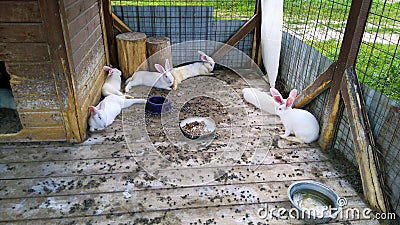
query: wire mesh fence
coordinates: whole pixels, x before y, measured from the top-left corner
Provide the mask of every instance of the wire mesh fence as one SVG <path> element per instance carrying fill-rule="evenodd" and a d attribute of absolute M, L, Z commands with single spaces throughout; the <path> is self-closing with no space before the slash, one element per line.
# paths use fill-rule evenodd
<path fill-rule="evenodd" d="M 399 119 L 400 111 L 400 77 L 398 73 L 400 66 L 399 44 L 400 28 L 399 18 L 400 1 L 374 0 L 372 4 L 360 49 L 357 58 L 356 71 L 362 86 L 363 95 L 373 134 L 377 143 L 380 158 L 383 165 L 386 182 L 384 190 L 397 214 L 400 214 L 400 155 L 399 143 L 400 139 L 399 131 L 400 123 Z M 343 38 L 347 19 L 352 1 L 340 0 L 296 0 L 294 1 L 284 1 L 284 32 L 280 66 L 281 85 L 287 92 L 292 88 L 302 89 L 307 86 L 334 61 L 338 59 L 339 53 Z M 346 113 L 344 112 L 341 119 L 333 151 L 338 151 L 345 155 L 347 159 L 355 165 L 358 165 L 353 149 L 352 138 Z M 308 105 L 307 109 L 314 113 L 320 120 L 328 97 L 323 93 L 315 101 Z"/>
<path fill-rule="evenodd" d="M 183 0 L 179 1 L 167 0 L 136 0 L 128 1 L 116 0 L 112 1 L 113 12 L 129 26 L 134 32 L 142 32 L 148 36 L 165 36 L 171 38 L 171 44 L 181 43 L 186 41 L 205 40 L 224 43 L 254 14 L 255 6 L 255 0 L 232 1 L 224 0 L 214 0 L 210 1 L 204 0 Z M 242 51 L 247 55 L 251 55 L 252 39 L 252 32 L 238 43 L 235 47 Z M 238 61 L 237 65 L 241 65 L 240 59 L 231 59 Z"/>
<path fill-rule="evenodd" d="M 391 204 L 398 214 L 400 214 L 400 136 L 399 131 L 400 123 L 399 119 L 400 111 L 400 77 L 397 73 L 400 69 L 400 54 L 398 54 L 400 41 L 400 29 L 399 16 L 400 2 L 396 0 L 373 0 L 370 12 L 356 64 L 356 71 L 362 84 L 364 98 L 373 133 L 385 171 L 386 184 L 385 192 L 390 198 Z M 303 89 L 313 82 L 317 76 L 327 69 L 332 63 L 338 59 L 351 4 L 350 0 L 294 0 L 284 2 L 284 23 L 278 86 L 285 92 L 289 92 L 291 88 Z M 112 0 L 113 10 L 129 27 L 138 32 L 144 32 L 148 36 L 166 36 L 171 38 L 171 44 L 195 40 L 207 40 L 219 42 L 224 42 L 238 30 L 254 13 L 256 0 L 244 0 L 240 1 L 224 0 L 182 0 L 178 1 L 166 0 L 134 0 L 130 1 Z M 341 119 L 333 151 L 340 152 L 353 164 L 357 166 L 350 130 L 345 111 Z M 327 100 L 326 91 L 305 108 L 310 111 L 321 121 Z M 235 46 L 246 54 L 251 55 L 252 39 L 252 32 Z"/>

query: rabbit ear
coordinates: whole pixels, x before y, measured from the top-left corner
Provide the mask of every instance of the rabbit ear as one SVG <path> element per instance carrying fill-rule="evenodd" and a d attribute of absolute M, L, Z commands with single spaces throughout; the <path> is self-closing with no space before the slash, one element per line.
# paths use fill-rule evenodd
<path fill-rule="evenodd" d="M 200 51 L 197 52 L 201 55 L 201 57 L 202 61 L 207 62 L 209 62 L 208 57 L 204 52 Z"/>
<path fill-rule="evenodd" d="M 274 88 L 270 88 L 270 91 L 271 95 L 280 95 L 281 96 L 280 92 L 276 89 Z"/>
<path fill-rule="evenodd" d="M 168 71 L 171 69 L 169 62 L 168 58 L 167 60 L 166 58 L 165 66 L 165 70 Z"/>
<path fill-rule="evenodd" d="M 93 115 L 94 115 L 98 112 L 96 112 L 96 108 L 93 106 L 89 106 L 89 108 L 88 108 L 90 113 Z"/>
<path fill-rule="evenodd" d="M 294 89 L 290 92 L 289 97 L 296 98 L 297 94 L 297 90 L 295 89 Z"/>
<path fill-rule="evenodd" d="M 292 107 L 292 106 L 294 102 L 294 98 L 292 97 L 288 97 L 286 100 L 286 107 L 288 108 Z"/>
<path fill-rule="evenodd" d="M 202 55 L 201 58 L 203 62 L 209 62 L 207 56 L 206 55 Z"/>
<path fill-rule="evenodd" d="M 278 103 L 280 105 L 284 103 L 283 98 L 279 95 L 273 95 L 273 97 L 274 101 Z"/>
<path fill-rule="evenodd" d="M 101 101 L 99 105 L 99 109 L 98 107 L 99 111 L 100 109 L 104 109 L 105 107 L 105 101 Z"/>
<path fill-rule="evenodd" d="M 155 64 L 154 66 L 159 73 L 165 73 L 166 72 L 164 68 L 164 67 L 159 64 Z"/>
<path fill-rule="evenodd" d="M 103 69 L 103 70 L 107 71 L 107 72 L 112 70 L 112 68 L 108 66 L 104 66 Z"/>

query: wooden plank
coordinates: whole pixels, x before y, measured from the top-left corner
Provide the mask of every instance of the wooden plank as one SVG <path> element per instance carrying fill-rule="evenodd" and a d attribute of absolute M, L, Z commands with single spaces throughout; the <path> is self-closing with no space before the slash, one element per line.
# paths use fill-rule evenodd
<path fill-rule="evenodd" d="M 100 0 L 100 7 L 102 28 L 103 34 L 104 44 L 106 47 L 105 53 L 106 53 L 107 64 L 110 65 L 118 65 L 118 60 L 114 29 L 113 22 L 112 14 L 113 14 L 111 6 L 111 1 L 109 0 Z"/>
<path fill-rule="evenodd" d="M 224 205 L 209 207 L 208 206 L 199 208 L 187 207 L 181 209 L 157 211 L 152 211 L 128 212 L 128 209 L 124 212 L 114 212 L 108 213 L 74 217 L 66 217 L 40 220 L 40 224 L 64 224 L 73 223 L 86 224 L 91 223 L 96 224 L 107 223 L 112 224 L 116 223 L 131 224 L 218 224 L 269 224 L 273 225 L 280 224 L 305 224 L 306 222 L 300 219 L 279 219 L 276 214 L 277 210 L 272 218 L 261 218 L 258 211 L 265 206 L 265 203 L 248 203 L 239 205 Z M 337 225 L 341 224 L 364 225 L 376 225 L 380 224 L 377 220 L 364 218 L 360 220 L 349 218 L 346 222 L 345 219 L 335 220 L 327 224 L 332 224 Z M 269 209 L 276 208 L 282 208 L 290 210 L 292 206 L 287 202 L 277 202 L 269 205 Z M 361 201 L 352 198 L 352 204 L 347 208 L 353 208 L 362 211 L 364 206 Z M 120 209 L 125 207 L 118 207 Z"/>
<path fill-rule="evenodd" d="M 95 79 L 98 79 L 98 77 L 90 77 L 91 74 L 98 69 L 97 64 L 105 58 L 104 47 L 102 37 L 100 36 L 96 41 L 94 46 L 89 50 L 83 59 L 76 63 L 75 70 L 76 77 L 75 75 L 76 85 L 76 91 L 81 94 L 82 89 L 86 89 L 85 85 L 91 85 Z"/>
<path fill-rule="evenodd" d="M 55 111 L 60 109 L 59 101 L 56 95 L 43 95 L 39 96 L 15 96 L 14 99 L 16 105 L 19 112 L 30 111 L 34 110 L 37 111 L 49 111 L 53 110 Z"/>
<path fill-rule="evenodd" d="M 63 117 L 63 116 L 59 111 L 47 112 L 30 112 L 24 111 L 26 112 L 20 112 L 19 115 L 20 120 L 23 127 L 51 127 L 55 126 L 60 127 L 64 126 Z"/>
<path fill-rule="evenodd" d="M 90 35 L 85 38 L 85 41 L 81 42 L 81 44 L 79 48 L 75 49 L 72 50 L 73 55 L 72 56 L 73 59 L 75 64 L 78 65 L 81 60 L 84 59 L 87 54 L 90 54 L 90 50 L 96 45 L 99 39 L 102 35 L 102 33 L 100 25 L 98 25 L 92 32 Z"/>
<path fill-rule="evenodd" d="M 0 23 L 0 42 L 45 42 L 45 38 L 43 34 L 44 34 L 41 23 Z"/>
<path fill-rule="evenodd" d="M 66 135 L 65 128 L 63 127 L 48 127 L 44 128 L 24 128 L 20 131 L 18 133 L 12 134 L 4 134 L 0 135 L 0 143 L 14 142 L 18 142 L 47 141 L 65 141 L 66 139 Z"/>
<path fill-rule="evenodd" d="M 98 17 L 94 17 L 82 30 L 73 37 L 71 37 L 70 41 L 71 47 L 71 51 L 74 52 L 78 49 L 79 49 L 82 43 L 86 41 L 87 37 L 89 37 L 93 32 L 99 26 L 100 22 L 100 18 Z"/>
<path fill-rule="evenodd" d="M 93 7 L 97 7 L 97 0 L 79 0 L 81 1 L 77 1 L 73 4 L 68 4 L 68 2 L 67 2 L 63 4 L 68 6 L 66 7 L 65 8 L 65 14 L 68 21 L 72 21 L 76 19 L 80 16 L 86 13 L 85 12 L 85 11 Z"/>
<path fill-rule="evenodd" d="M 49 59 L 48 47 L 46 43 L 0 43 L 0 60 L 7 62 L 11 61 L 16 62 L 35 62 L 48 61 Z"/>
<path fill-rule="evenodd" d="M 47 62 L 33 62 L 35 63 L 29 62 L 7 62 L 6 65 L 7 70 L 10 74 L 11 76 L 15 76 L 22 79 L 28 79 L 35 80 L 33 79 L 45 80 L 49 80 L 54 79 L 54 74 L 52 73 L 52 69 L 51 64 L 48 60 Z"/>
<path fill-rule="evenodd" d="M 121 33 L 133 32 L 133 30 L 120 19 L 119 18 L 118 16 L 113 13 L 112 14 L 113 24 L 116 29 Z"/>
<path fill-rule="evenodd" d="M 69 36 L 69 32 L 66 28 L 67 24 L 65 17 L 65 12 L 63 5 L 62 1 L 60 2 L 39 0 L 39 4 L 42 9 L 44 29 L 49 33 L 47 34 L 50 57 L 54 74 L 54 78 L 57 88 L 57 96 L 59 100 L 59 105 L 64 116 L 66 135 L 67 140 L 71 141 L 74 139 L 81 142 L 82 137 L 79 131 L 79 119 L 76 110 L 76 96 L 72 61 L 69 42 L 63 40 L 70 40 Z"/>
<path fill-rule="evenodd" d="M 366 197 L 371 205 L 383 212 L 387 212 L 389 205 L 388 200 L 386 199 L 382 189 L 385 182 L 382 174 L 383 168 L 381 167 L 377 148 L 376 148 L 374 140 L 366 111 L 360 84 L 359 83 L 354 68 L 349 68 L 344 75 L 341 90 L 343 93 L 344 104 L 345 104 L 350 129 L 352 136 L 355 156 L 358 163 L 363 185 L 364 196 Z"/>
<path fill-rule="evenodd" d="M 319 143 L 324 150 L 333 147 L 333 140 L 336 135 L 339 123 L 343 110 L 343 102 L 340 96 L 340 88 L 344 72 L 348 68 L 354 66 L 358 50 L 361 44 L 362 37 L 368 16 L 369 10 L 372 2 L 371 0 L 365 1 L 357 0 L 359 1 L 352 1 L 344 36 L 335 70 L 333 76 L 333 78 L 327 104 L 325 110 Z"/>
<path fill-rule="evenodd" d="M 0 22 L 41 22 L 41 17 L 39 5 L 38 6 L 37 1 L 0 1 Z"/>
<path fill-rule="evenodd" d="M 37 79 L 28 79 L 14 75 L 11 75 L 11 78 L 10 83 L 12 87 L 14 97 L 25 97 L 32 96 L 30 97 L 45 95 L 56 95 L 56 89 L 55 84 L 51 79 L 43 79 L 45 80 Z"/>
<path fill-rule="evenodd" d="M 182 223 L 177 221 L 177 219 L 186 217 L 188 221 L 198 222 L 198 219 L 210 218 L 203 215 L 207 211 L 213 211 L 205 214 L 212 218 L 216 217 L 215 210 L 225 206 L 237 207 L 236 214 L 232 212 L 228 214 L 222 213 L 219 215 L 221 222 L 229 220 L 233 222 L 252 221 L 256 222 L 262 220 L 256 215 L 266 202 L 272 208 L 280 208 L 291 209 L 290 203 L 287 199 L 284 201 L 266 201 L 260 197 L 257 201 L 257 196 L 253 196 L 254 192 L 246 193 L 250 190 L 245 188 L 242 190 L 232 191 L 232 195 L 228 197 L 222 196 L 217 197 L 204 195 L 192 199 L 188 197 L 184 197 L 184 193 L 177 193 L 176 195 L 158 196 L 145 196 L 144 200 L 134 192 L 132 198 L 127 198 L 122 193 L 114 194 L 107 193 L 100 195 L 86 195 L 66 197 L 35 198 L 22 201 L 18 199 L 2 201 L 3 207 L 0 212 L 1 218 L 11 221 L 28 220 L 38 220 L 62 218 L 66 219 L 78 216 L 108 215 L 129 213 L 133 214 L 146 212 L 163 211 L 188 210 L 193 209 L 192 213 L 185 216 L 181 215 L 174 216 L 177 225 Z M 361 213 L 367 206 L 357 198 L 350 197 L 348 200 L 349 204 L 346 208 L 358 209 Z M 339 217 L 337 222 L 341 221 L 352 220 L 347 218 L 341 219 Z M 194 220 L 193 216 L 197 214 L 197 218 Z M 244 194 L 239 193 L 244 190 Z M 226 220 L 222 215 L 226 215 Z M 299 224 L 304 224 L 301 220 Z M 140 205 L 135 201 L 139 201 Z M 232 218 L 227 217 L 232 215 Z M 231 190 L 226 191 L 231 192 Z M 204 209 L 204 211 L 199 210 Z"/>
<path fill-rule="evenodd" d="M 211 57 L 216 61 L 214 62 L 219 62 L 233 47 L 235 45 L 249 33 L 260 23 L 261 18 L 261 14 L 256 14 L 245 23 L 222 47 L 215 52 L 214 53 Z"/>
<path fill-rule="evenodd" d="M 82 12 L 77 18 L 69 18 L 67 19 L 68 23 L 68 29 L 70 37 L 75 37 L 83 28 L 89 24 L 91 20 L 92 20 L 96 17 L 99 17 L 99 8 L 97 4 L 93 4 L 95 5 L 91 5 L 91 7 Z"/>
<path fill-rule="evenodd" d="M 301 93 L 296 97 L 295 102 L 295 106 L 298 108 L 302 108 L 323 92 L 328 88 L 329 88 L 331 83 L 334 71 L 336 67 L 336 63 L 334 61 L 328 68 L 328 69 L 318 76 L 314 82 L 301 91 Z"/>

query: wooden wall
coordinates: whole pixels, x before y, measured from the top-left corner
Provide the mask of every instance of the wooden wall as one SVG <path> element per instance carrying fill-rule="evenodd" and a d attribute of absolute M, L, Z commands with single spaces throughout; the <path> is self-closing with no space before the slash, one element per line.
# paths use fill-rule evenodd
<path fill-rule="evenodd" d="M 38 1 L 0 1 L 0 60 L 5 62 L 7 69 L 11 76 L 11 81 L 10 81 L 23 129 L 18 135 L 5 135 L 1 138 L 12 140 L 16 138 L 22 141 L 27 140 L 66 140 L 66 133 L 64 120 L 60 106 L 54 79 L 49 52 L 49 47 Z"/>
<path fill-rule="evenodd" d="M 88 106 L 97 103 L 100 97 L 101 87 L 105 78 L 105 73 L 101 68 L 106 64 L 105 49 L 103 41 L 101 7 L 97 0 L 50 0 L 17 0 L 13 1 L 0 1 L 0 60 L 5 62 L 7 70 L 11 75 L 11 85 L 23 128 L 18 134 L 8 134 L 0 136 L 0 141 L 81 141 L 85 139 L 87 126 Z"/>
<path fill-rule="evenodd" d="M 83 133 L 87 130 L 88 106 L 89 106 L 97 103 L 101 93 L 101 87 L 104 81 L 106 75 L 102 69 L 105 64 L 106 66 L 105 50 L 102 31 L 101 14 L 100 15 L 101 7 L 97 0 L 64 0 L 65 11 L 65 15 L 67 23 L 69 35 L 71 56 L 70 61 L 73 72 L 75 87 L 77 95 L 79 120 L 81 121 L 80 125 L 80 129 Z"/>

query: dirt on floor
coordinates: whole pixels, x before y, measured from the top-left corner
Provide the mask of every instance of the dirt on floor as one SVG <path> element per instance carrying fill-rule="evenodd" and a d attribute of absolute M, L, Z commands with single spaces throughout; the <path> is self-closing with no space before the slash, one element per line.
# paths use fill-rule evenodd
<path fill-rule="evenodd" d="M 3 134 L 16 133 L 22 129 L 22 126 L 19 119 L 18 113 L 16 110 L 5 108 L 0 108 L 0 134 Z"/>

